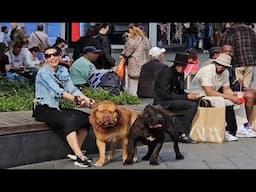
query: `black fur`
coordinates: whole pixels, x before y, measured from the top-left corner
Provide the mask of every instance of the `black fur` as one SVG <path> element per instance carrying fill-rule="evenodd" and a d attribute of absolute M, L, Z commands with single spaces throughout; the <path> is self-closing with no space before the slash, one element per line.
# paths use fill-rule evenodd
<path fill-rule="evenodd" d="M 174 118 L 170 112 L 164 109 L 159 105 L 147 105 L 141 114 L 137 118 L 133 124 L 130 131 L 128 138 L 128 155 L 127 159 L 122 163 L 125 165 L 129 165 L 133 163 L 133 160 L 137 141 L 142 141 L 143 143 L 148 145 L 148 151 L 146 155 L 141 160 L 149 160 L 150 165 L 159 165 L 158 159 L 159 153 L 162 147 L 164 141 L 165 133 L 167 132 L 171 138 L 174 144 L 174 150 L 176 155 L 176 159 L 184 159 L 183 155 L 180 152 L 178 144 L 178 132 L 174 125 Z"/>

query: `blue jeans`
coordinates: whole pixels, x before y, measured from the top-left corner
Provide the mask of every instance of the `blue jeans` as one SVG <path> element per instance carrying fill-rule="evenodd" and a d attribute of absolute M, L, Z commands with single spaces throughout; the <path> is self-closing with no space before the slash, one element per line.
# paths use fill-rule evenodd
<path fill-rule="evenodd" d="M 188 37 L 188 49 L 194 48 L 196 45 L 196 37 L 194 33 L 190 33 Z"/>
<path fill-rule="evenodd" d="M 21 75 L 17 74 L 19 73 L 11 72 L 6 72 L 6 76 L 8 80 L 15 80 L 22 81 L 26 81 L 27 79 Z"/>

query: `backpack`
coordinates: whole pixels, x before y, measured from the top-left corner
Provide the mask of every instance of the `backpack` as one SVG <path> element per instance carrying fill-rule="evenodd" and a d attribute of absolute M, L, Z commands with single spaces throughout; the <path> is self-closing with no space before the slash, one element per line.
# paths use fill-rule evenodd
<path fill-rule="evenodd" d="M 91 87 L 94 89 L 98 88 L 100 86 L 101 80 L 103 76 L 106 72 L 105 71 L 97 70 L 95 71 L 91 74 L 89 78 L 90 86 Z"/>
<path fill-rule="evenodd" d="M 105 75 L 103 75 L 99 84 L 99 88 L 100 87 L 106 90 L 107 90 L 113 95 L 120 95 L 120 94 L 122 90 L 121 82 L 120 82 L 118 74 L 114 71 L 109 71 L 105 73 L 103 74 Z"/>

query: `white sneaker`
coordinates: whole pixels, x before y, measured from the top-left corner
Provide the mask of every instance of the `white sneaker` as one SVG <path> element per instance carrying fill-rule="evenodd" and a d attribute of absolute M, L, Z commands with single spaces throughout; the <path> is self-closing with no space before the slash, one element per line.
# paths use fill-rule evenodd
<path fill-rule="evenodd" d="M 246 128 L 242 127 L 244 128 L 239 128 L 237 131 L 236 136 L 239 137 L 243 137 L 247 138 L 256 137 L 256 132 L 253 130 L 249 128 Z"/>
<path fill-rule="evenodd" d="M 245 128 L 247 131 L 251 136 L 252 137 L 256 137 L 256 132 L 251 128 Z"/>
<path fill-rule="evenodd" d="M 233 141 L 238 141 L 238 138 L 234 136 L 227 132 L 225 132 L 225 140 L 226 142 Z"/>

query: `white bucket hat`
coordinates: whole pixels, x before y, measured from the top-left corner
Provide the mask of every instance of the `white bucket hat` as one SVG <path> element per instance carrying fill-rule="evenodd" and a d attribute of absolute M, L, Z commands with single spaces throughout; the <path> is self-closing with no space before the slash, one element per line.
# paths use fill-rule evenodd
<path fill-rule="evenodd" d="M 231 64 L 231 60 L 232 60 L 231 56 L 224 53 L 220 53 L 222 54 L 218 54 L 220 55 L 215 59 L 213 61 L 224 66 L 228 67 L 232 67 Z"/>

